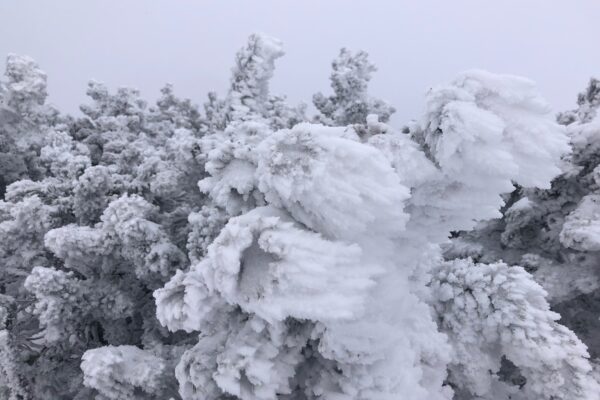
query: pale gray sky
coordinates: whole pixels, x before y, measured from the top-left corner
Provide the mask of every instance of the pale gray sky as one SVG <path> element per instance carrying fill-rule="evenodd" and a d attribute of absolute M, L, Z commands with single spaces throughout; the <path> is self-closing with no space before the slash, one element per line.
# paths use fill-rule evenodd
<path fill-rule="evenodd" d="M 173 83 L 178 94 L 202 103 L 208 90 L 225 91 L 235 52 L 251 32 L 263 32 L 283 40 L 287 54 L 278 62 L 271 92 L 287 95 L 292 102 L 309 102 L 314 91 L 329 91 L 328 80 L 331 60 L 341 47 L 367 50 L 379 69 L 372 82 L 371 93 L 389 101 L 397 108 L 396 125 L 420 115 L 423 104 L 423 94 L 428 87 L 447 81 L 460 71 L 472 68 L 522 75 L 534 80 L 556 110 L 572 107 L 576 96 L 591 75 L 600 76 L 600 1 L 596 0 L 478 0 L 361 1 L 325 0 L 198 1 L 184 0 L 0 0 L 0 59 L 10 52 L 31 55 L 49 75 L 50 101 L 66 111 L 74 112 L 85 99 L 86 82 L 92 78 L 107 83 L 110 87 L 131 86 L 139 88 L 147 99 L 155 99 L 159 88 L 166 82 Z"/>

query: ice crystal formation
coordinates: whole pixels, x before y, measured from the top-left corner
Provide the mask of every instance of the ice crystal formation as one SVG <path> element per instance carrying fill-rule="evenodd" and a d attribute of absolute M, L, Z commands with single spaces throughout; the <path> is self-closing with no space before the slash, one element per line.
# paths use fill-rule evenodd
<path fill-rule="evenodd" d="M 285 54 L 279 40 L 254 34 L 235 57 L 230 86 L 222 96 L 211 91 L 202 110 L 166 85 L 155 105 L 149 105 L 135 89 L 122 88 L 113 93 L 99 82 L 90 82 L 80 116 L 65 115 L 46 102 L 46 75 L 31 58 L 9 54 L 0 94 L 0 398 L 9 399 L 355 400 L 390 399 L 433 400 L 597 400 L 600 392 L 596 362 L 600 354 L 600 279 L 600 124 L 596 118 L 600 89 L 597 79 L 578 97 L 577 108 L 555 117 L 530 80 L 473 69 L 428 92 L 423 115 L 399 129 L 387 123 L 395 108 L 370 94 L 367 86 L 375 70 L 366 53 L 342 49 L 332 64 L 330 91 L 313 96 L 316 115 L 268 90 L 277 59 Z"/>

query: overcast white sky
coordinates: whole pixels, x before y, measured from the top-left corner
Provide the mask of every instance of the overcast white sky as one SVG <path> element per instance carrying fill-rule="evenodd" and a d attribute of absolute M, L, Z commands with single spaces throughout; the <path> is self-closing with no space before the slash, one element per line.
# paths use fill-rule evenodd
<path fill-rule="evenodd" d="M 86 82 L 93 78 L 112 86 L 132 86 L 141 89 L 145 98 L 154 99 L 165 82 L 173 83 L 178 94 L 202 103 L 208 90 L 225 91 L 235 52 L 251 32 L 263 32 L 282 39 L 287 55 L 279 60 L 272 88 L 273 93 L 287 94 L 290 100 L 309 102 L 314 91 L 327 91 L 331 60 L 341 47 L 367 50 L 379 69 L 372 82 L 371 94 L 389 100 L 397 109 L 396 125 L 420 115 L 423 104 L 423 94 L 428 87 L 447 81 L 460 71 L 472 68 L 522 75 L 533 79 L 556 110 L 572 107 L 576 96 L 591 75 L 600 76 L 600 0 L 594 0 L 462 0 L 376 1 L 309 0 L 297 1 L 271 0 L 254 1 L 128 0 L 0 0 L 0 59 L 10 52 L 31 55 L 49 75 L 50 101 L 66 111 L 74 112 L 85 99 Z"/>

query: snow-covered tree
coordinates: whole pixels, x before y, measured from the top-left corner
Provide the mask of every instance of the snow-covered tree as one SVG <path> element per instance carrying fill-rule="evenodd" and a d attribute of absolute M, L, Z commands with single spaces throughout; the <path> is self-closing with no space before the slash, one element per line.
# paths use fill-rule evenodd
<path fill-rule="evenodd" d="M 170 386 L 167 382 L 170 375 L 167 371 L 167 364 L 161 359 L 150 353 L 133 346 L 107 346 L 86 352 L 81 365 L 84 375 L 84 384 L 95 389 L 101 394 L 95 398 L 108 399 L 138 399 L 142 400 L 153 398 L 167 399 L 176 394 L 164 389 Z"/>
<path fill-rule="evenodd" d="M 353 124 L 364 124 L 368 115 L 376 114 L 381 122 L 387 122 L 395 109 L 383 100 L 373 98 L 368 95 L 368 84 L 371 79 L 371 74 L 376 71 L 376 66 L 369 62 L 367 52 L 361 51 L 354 54 L 344 47 L 332 64 L 333 70 L 330 77 L 333 94 L 327 97 L 319 92 L 313 96 L 313 103 L 320 113 L 317 117 L 317 121 L 327 125 L 342 126 Z"/>
<path fill-rule="evenodd" d="M 1 207 L 0 231 L 3 239 L 0 248 L 2 293 L 13 301 L 8 313 L 8 332 L 2 339 L 12 347 L 12 354 L 6 354 L 6 370 L 11 372 L 10 382 L 21 382 L 19 389 L 10 389 L 24 398 L 89 398 L 92 391 L 82 386 L 81 356 L 87 349 L 105 345 L 148 345 L 168 361 L 170 348 L 155 348 L 154 342 L 161 346 L 169 344 L 160 334 L 163 329 L 157 324 L 151 293 L 168 279 L 170 269 L 186 263 L 187 215 L 200 207 L 202 196 L 196 185 L 204 173 L 199 140 L 205 129 L 201 117 L 189 101 L 177 99 L 168 85 L 164 90 L 155 107 L 148 110 L 136 91 L 121 88 L 114 96 L 101 84 L 91 83 L 88 92 L 94 103 L 83 107 L 85 117 L 77 119 L 53 115 L 41 103 L 45 97 L 45 76 L 29 59 L 13 58 L 34 72 L 12 73 L 13 80 L 37 77 L 43 82 L 43 95 L 35 97 L 34 84 L 22 85 L 21 108 L 11 105 L 10 111 L 19 110 L 31 102 L 30 113 L 11 126 L 13 136 L 28 134 L 27 139 L 35 157 L 35 170 L 27 169 L 22 178 L 7 187 Z M 53 118 L 41 118 L 42 111 Z"/>
<path fill-rule="evenodd" d="M 42 173 L 38 165 L 40 148 L 42 138 L 49 126 L 56 123 L 57 113 L 52 107 L 44 104 L 47 96 L 46 85 L 46 75 L 31 58 L 10 54 L 6 60 L 6 81 L 0 81 L 0 195 L 3 195 L 8 185 L 17 180 L 27 178 L 38 179 Z"/>
<path fill-rule="evenodd" d="M 282 44 L 279 40 L 265 35 L 254 34 L 249 37 L 246 46 L 239 50 L 236 56 L 229 89 L 225 100 L 220 100 L 214 92 L 209 93 L 209 101 L 204 105 L 210 125 L 217 130 L 224 130 L 230 123 L 253 120 L 263 118 L 274 128 L 288 128 L 305 119 L 304 112 L 305 106 L 290 107 L 285 101 L 285 97 L 271 95 L 268 86 L 270 78 L 274 75 L 275 61 L 284 55 Z"/>
<path fill-rule="evenodd" d="M 474 264 L 469 260 L 456 260 L 445 264 L 435 271 L 432 288 L 437 297 L 435 305 L 442 330 L 447 332 L 453 351 L 448 380 L 457 387 L 457 397 L 468 399 L 475 395 L 479 399 L 591 399 L 597 396 L 600 385 L 590 377 L 591 365 L 585 361 L 588 356 L 586 348 L 573 332 L 556 322 L 561 316 L 551 311 L 545 298 L 547 294 L 522 267 L 510 267 L 505 264 Z M 513 372 L 512 378 L 507 372 Z"/>
<path fill-rule="evenodd" d="M 568 125 L 574 122 L 585 123 L 591 122 L 597 116 L 597 110 L 600 106 L 600 81 L 595 78 L 591 78 L 585 91 L 579 94 L 577 98 L 577 109 L 560 113 L 557 118 L 561 124 Z"/>
<path fill-rule="evenodd" d="M 600 123 L 595 116 L 600 103 L 598 99 L 598 80 L 591 79 L 588 88 L 577 97 L 578 109 L 559 114 L 558 121 L 565 125 L 573 152 L 562 160 L 562 173 L 553 180 L 551 188 L 543 190 L 532 188 L 526 183 L 505 197 L 507 201 L 500 218 L 481 225 L 474 231 L 460 233 L 447 250 L 447 257 L 466 256 L 485 262 L 503 260 L 509 264 L 522 266 L 532 273 L 535 279 L 549 294 L 548 299 L 553 309 L 562 315 L 562 323 L 574 330 L 581 339 L 588 345 L 591 356 L 596 359 L 600 356 L 600 344 L 597 333 L 600 328 L 600 276 L 596 268 L 600 260 L 600 240 L 598 234 L 598 220 L 600 213 L 598 193 L 598 179 Z"/>
<path fill-rule="evenodd" d="M 45 103 L 45 74 L 28 58 L 10 56 L 6 82 L 0 86 L 0 127 L 6 155 L 14 153 L 20 162 L 0 164 L 5 186 L 0 214 L 0 397 L 11 399 L 192 399 L 295 400 L 321 399 L 508 400 L 594 400 L 600 390 L 584 344 L 548 308 L 557 294 L 531 266 L 543 259 L 526 253 L 532 230 L 524 226 L 545 216 L 529 199 L 515 200 L 525 189 L 569 198 L 572 185 L 555 186 L 587 169 L 592 183 L 596 127 L 591 122 L 571 121 L 567 128 L 556 123 L 531 81 L 473 70 L 428 93 L 425 116 L 400 132 L 386 123 L 394 108 L 366 94 L 373 67 L 364 52 L 353 54 L 344 49 L 333 65 L 331 97 L 316 96 L 317 123 L 309 123 L 303 106 L 291 106 L 268 90 L 276 60 L 284 54 L 280 41 L 263 35 L 252 35 L 236 57 L 230 85 L 223 99 L 210 92 L 203 114 L 188 100 L 179 99 L 168 84 L 154 106 L 148 106 L 137 90 L 122 88 L 114 92 L 96 81 L 87 86 L 91 102 L 81 107 L 82 117 L 62 116 Z M 598 200 L 592 190 L 576 192 L 581 204 L 554 226 L 549 248 L 559 243 L 573 254 L 584 255 L 591 269 L 598 246 L 594 234 Z M 498 263 L 493 247 L 459 235 L 503 215 L 508 227 L 501 238 L 524 254 Z M 576 118 L 592 118 L 597 98 L 592 88 L 582 98 Z M 595 283 L 582 274 L 568 283 L 593 292 Z M 565 159 L 569 138 L 576 150 L 570 159 Z M 443 260 L 451 254 L 476 258 Z M 448 246 L 449 235 L 461 237 Z"/>
<path fill-rule="evenodd" d="M 375 115 L 363 121 L 369 136 L 350 127 L 328 127 L 306 123 L 275 131 L 261 117 L 228 125 L 223 132 L 206 138 L 213 146 L 205 166 L 209 176 L 198 185 L 227 217 L 208 212 L 193 218 L 200 223 L 225 223 L 223 229 L 207 229 L 217 237 L 207 246 L 199 230 L 189 237 L 190 269 L 180 271 L 156 294 L 158 319 L 172 331 L 199 332 L 197 344 L 184 353 L 175 371 L 183 399 L 212 399 L 341 398 L 364 399 L 377 398 L 450 399 L 453 395 L 508 399 L 510 395 L 532 393 L 546 398 L 566 399 L 574 393 L 591 400 L 598 389 L 583 344 L 567 329 L 557 324 L 538 286 L 532 287 L 532 305 L 519 303 L 519 297 L 532 283 L 527 273 L 515 274 L 515 284 L 482 284 L 507 317 L 494 328 L 504 336 L 519 324 L 522 312 L 533 313 L 526 328 L 545 338 L 522 343 L 527 355 L 506 347 L 503 352 L 487 350 L 499 341 L 476 326 L 472 328 L 481 352 L 493 364 L 488 381 L 501 382 L 499 367 L 504 356 L 528 379 L 523 390 L 508 384 L 472 386 L 480 371 L 465 371 L 462 377 L 446 373 L 460 369 L 463 343 L 456 324 L 443 324 L 446 309 L 449 319 L 458 318 L 461 299 L 457 292 L 456 301 L 439 293 L 443 278 L 440 246 L 452 231 L 473 228 L 477 221 L 495 218 L 503 204 L 502 194 L 512 191 L 514 182 L 546 188 L 559 170 L 560 155 L 568 151 L 566 135 L 550 116 L 548 108 L 528 80 L 474 71 L 429 94 L 426 117 L 407 136 L 378 121 Z M 544 340 L 569 342 L 574 350 L 556 354 L 554 359 L 535 359 L 543 350 Z M 545 367 L 548 362 L 560 363 L 553 371 L 554 386 L 546 387 Z M 569 370 L 570 363 L 577 363 L 577 372 Z M 457 281 L 458 290 L 467 290 Z"/>

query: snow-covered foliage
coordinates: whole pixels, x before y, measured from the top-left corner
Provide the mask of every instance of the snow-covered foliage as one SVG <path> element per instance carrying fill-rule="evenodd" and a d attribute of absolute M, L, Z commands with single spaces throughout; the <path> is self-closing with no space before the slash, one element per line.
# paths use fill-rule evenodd
<path fill-rule="evenodd" d="M 473 229 L 476 222 L 500 216 L 499 210 L 505 202 L 500 195 L 512 191 L 513 183 L 543 188 L 549 187 L 551 179 L 560 172 L 559 157 L 568 151 L 568 141 L 562 129 L 548 117 L 550 110 L 546 103 L 540 98 L 531 82 L 522 78 L 490 74 L 482 71 L 473 71 L 464 74 L 450 85 L 433 89 L 429 92 L 426 113 L 426 122 L 423 127 L 413 128 L 412 135 L 422 146 L 429 157 L 438 167 L 437 179 L 419 188 L 412 196 L 416 208 L 423 210 L 423 216 L 420 220 L 427 223 L 423 228 L 430 232 L 445 235 L 449 231 Z M 440 224 L 441 220 L 445 230 L 432 229 L 431 224 Z M 456 201 L 447 201 L 448 196 L 454 197 Z"/>
<path fill-rule="evenodd" d="M 30 59 L 14 57 L 8 59 L 10 83 L 4 94 L 21 91 L 22 105 L 28 104 L 28 114 L 20 115 L 22 107 L 5 107 L 15 118 L 2 120 L 2 142 L 20 138 L 27 146 L 25 176 L 7 187 L 0 205 L 0 230 L 3 239 L 0 245 L 2 294 L 14 299 L 14 306 L 8 317 L 9 339 L 13 346 L 13 369 L 28 392 L 23 398 L 90 398 L 92 392 L 82 386 L 81 356 L 87 349 L 110 344 L 115 345 L 170 344 L 155 318 L 152 291 L 163 284 L 176 269 L 186 264 L 187 216 L 201 208 L 202 196 L 196 184 L 204 172 L 199 140 L 205 128 L 196 109 L 188 101 L 177 99 L 167 85 L 155 107 L 147 108 L 135 90 L 122 89 L 112 95 L 102 84 L 92 83 L 87 91 L 93 103 L 82 107 L 85 117 L 77 119 L 51 114 L 52 108 L 39 103 L 45 98 L 45 76 Z M 17 79 L 27 79 L 20 86 Z"/>
<path fill-rule="evenodd" d="M 588 357 L 586 347 L 577 338 L 574 333 L 556 322 L 561 316 L 551 311 L 545 298 L 546 293 L 522 267 L 510 267 L 503 263 L 489 264 L 475 264 L 470 260 L 456 260 L 440 266 L 435 272 L 432 288 L 437 297 L 435 305 L 442 330 L 447 332 L 454 352 L 449 369 L 449 380 L 462 389 L 483 399 L 523 398 L 528 399 L 544 398 L 551 399 L 593 399 L 600 391 L 600 384 L 589 378 L 591 365 L 583 360 Z M 517 369 L 526 382 L 521 392 L 508 385 L 501 373 L 502 361 L 509 362 Z"/>
<path fill-rule="evenodd" d="M 319 116 L 307 117 L 304 105 L 289 106 L 283 96 L 270 94 L 269 83 L 283 48 L 279 40 L 254 34 L 236 56 L 230 85 L 224 98 L 211 92 L 202 112 L 167 85 L 154 106 L 149 106 L 135 89 L 120 88 L 113 94 L 102 83 L 90 82 L 82 117 L 63 116 L 46 103 L 46 76 L 31 59 L 9 56 L 6 80 L 0 86 L 0 172 L 3 179 L 0 228 L 0 397 L 11 399 L 195 399 L 301 400 L 319 399 L 508 400 L 595 400 L 600 389 L 585 346 L 572 331 L 560 325 L 546 298 L 570 298 L 568 289 L 551 287 L 550 274 L 539 275 L 542 255 L 530 251 L 530 225 L 546 217 L 535 196 L 558 189 L 549 183 L 582 174 L 599 143 L 593 123 L 557 124 L 530 80 L 473 70 L 428 93 L 424 117 L 400 131 L 385 123 L 395 109 L 366 93 L 374 68 L 364 52 L 340 51 L 331 76 L 333 95 L 313 97 Z M 579 189 L 577 200 L 548 237 L 548 251 L 560 245 L 574 254 L 592 254 L 600 249 L 596 236 L 597 194 Z M 465 233 L 501 216 L 506 226 L 497 242 L 519 250 L 521 267 L 500 263 L 488 242 L 468 239 Z M 564 284 L 594 292 L 597 283 L 575 273 Z M 590 116 L 597 101 L 591 88 L 580 102 Z M 562 272 L 557 258 L 544 271 Z M 443 260 L 443 247 L 447 258 L 473 256 L 480 260 Z M 590 255 L 582 269 L 589 272 L 595 258 Z M 576 151 L 567 159 L 569 138 Z M 595 185 L 595 166 L 587 171 Z M 517 199 L 527 186 L 530 194 Z M 450 235 L 460 237 L 447 246 Z"/>
<path fill-rule="evenodd" d="M 59 125 L 56 111 L 44 103 L 47 96 L 46 85 L 46 75 L 30 57 L 9 54 L 6 60 L 6 80 L 0 83 L 0 134 L 2 138 L 0 142 L 0 194 L 3 195 L 8 185 L 20 179 L 39 178 L 43 173 L 39 164 L 39 153 L 46 133 L 54 125 Z"/>
<path fill-rule="evenodd" d="M 500 218 L 478 226 L 473 232 L 461 232 L 447 249 L 447 258 L 470 256 L 482 262 L 493 262 L 500 260 L 512 265 L 520 265 L 530 272 L 549 294 L 548 299 L 553 309 L 562 315 L 562 323 L 574 330 L 587 345 L 593 358 L 600 357 L 600 343 L 598 334 L 600 327 L 600 278 L 598 267 L 600 260 L 600 230 L 599 177 L 600 123 L 595 116 L 600 103 L 598 80 L 591 79 L 589 87 L 577 97 L 578 109 L 559 114 L 558 121 L 566 125 L 565 129 L 570 141 L 573 153 L 563 157 L 560 175 L 553 180 L 551 187 L 543 190 L 537 189 L 526 183 L 505 197 L 507 201 Z"/>
<path fill-rule="evenodd" d="M 161 393 L 166 366 L 162 359 L 135 346 L 107 346 L 87 351 L 82 358 L 81 368 L 84 374 L 84 384 L 97 390 L 101 396 L 95 398 L 118 399 L 166 399 L 167 393 Z"/>
<path fill-rule="evenodd" d="M 586 90 L 578 95 L 577 100 L 578 105 L 577 109 L 560 113 L 557 118 L 561 124 L 568 125 L 575 122 L 584 123 L 591 122 L 596 116 L 598 107 L 600 107 L 600 81 L 595 78 L 591 78 Z"/>
<path fill-rule="evenodd" d="M 209 93 L 209 101 L 204 105 L 210 125 L 219 130 L 225 129 L 230 123 L 251 120 L 261 119 L 274 128 L 290 127 L 304 119 L 304 106 L 291 107 L 286 104 L 284 97 L 270 95 L 269 90 L 269 80 L 273 77 L 275 66 L 275 60 L 284 55 L 282 44 L 279 40 L 265 35 L 254 34 L 249 37 L 247 45 L 236 54 L 229 90 L 225 100 L 219 100 L 214 92 Z"/>
<path fill-rule="evenodd" d="M 368 84 L 371 79 L 371 74 L 376 71 L 376 66 L 369 62 L 367 52 L 361 51 L 354 54 L 344 47 L 332 64 L 333 70 L 330 77 L 333 94 L 327 97 L 319 92 L 313 96 L 313 103 L 320 113 L 317 117 L 317 121 L 327 125 L 342 126 L 353 124 L 364 124 L 367 117 L 371 114 L 377 115 L 382 122 L 387 122 L 395 109 L 383 100 L 371 98 L 368 94 Z"/>

